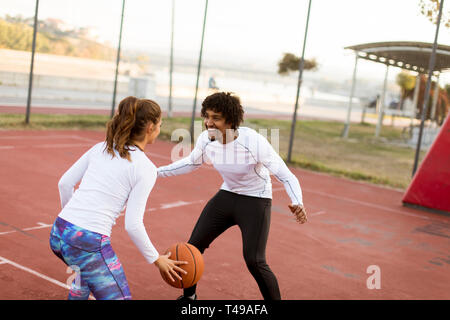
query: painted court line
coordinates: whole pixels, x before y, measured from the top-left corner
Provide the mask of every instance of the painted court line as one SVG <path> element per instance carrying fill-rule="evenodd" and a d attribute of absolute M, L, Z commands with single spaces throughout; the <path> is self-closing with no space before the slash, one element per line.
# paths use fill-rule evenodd
<path fill-rule="evenodd" d="M 70 290 L 70 286 L 50 277 L 31 269 L 14 262 L 5 258 L 0 256 L 0 265 L 4 264 L 8 264 L 27 272 L 47 281 L 59 286 L 68 290 Z M 90 294 L 89 299 L 90 300 L 95 300 L 95 298 L 91 295 Z"/>
<path fill-rule="evenodd" d="M 430 220 L 430 218 L 426 216 L 422 216 L 417 214 L 404 212 L 402 211 L 397 210 L 384 206 L 371 203 L 348 198 L 340 196 L 335 196 L 327 193 L 316 191 L 312 191 L 308 190 L 308 192 L 314 193 L 323 196 L 329 197 L 335 199 L 341 199 L 350 202 L 375 208 L 377 209 L 384 210 L 404 215 L 423 219 L 428 220 Z"/>
<path fill-rule="evenodd" d="M 145 211 L 146 212 L 171 209 L 172 208 L 181 207 L 199 203 L 205 202 L 205 200 L 199 200 L 187 202 L 188 201 L 184 201 L 180 200 L 182 201 L 178 201 L 170 203 L 161 204 L 159 208 L 150 208 Z M 37 222 L 38 226 L 21 229 L 14 230 L 2 232 L 0 232 L 0 236 L 17 232 L 34 230 L 46 228 L 50 228 L 54 225 L 52 224 L 46 224 L 42 222 Z M 124 216 L 124 213 L 122 213 L 118 216 Z"/>
<path fill-rule="evenodd" d="M 186 206 L 190 205 L 204 202 L 206 200 L 196 200 L 198 201 L 193 201 L 189 202 L 181 201 L 174 202 L 160 205 L 160 207 L 158 208 L 150 208 L 145 211 L 147 212 L 157 211 L 160 210 L 164 210 L 172 208 Z"/>
<path fill-rule="evenodd" d="M 366 202 L 356 200 L 340 196 L 334 196 L 330 194 L 317 191 L 308 190 L 308 192 L 328 197 L 339 200 L 342 200 L 374 208 L 408 216 L 419 218 L 426 220 L 430 220 L 432 219 L 426 216 L 422 216 L 417 214 L 404 212 L 387 207 Z M 63 148 L 82 147 L 86 147 L 93 146 L 90 144 L 47 144 L 45 145 L 37 145 L 31 146 L 37 148 Z M 5 149 L 26 148 L 30 148 L 30 146 L 0 146 L 0 150 Z M 146 152 L 146 154 L 156 157 L 167 159 L 171 159 L 168 157 L 153 153 Z M 284 188 L 276 188 L 271 191 L 275 192 L 285 190 Z M 214 170 L 216 169 L 205 166 L 204 169 Z M 152 209 L 149 210 L 152 211 Z"/>
<path fill-rule="evenodd" d="M 420 218 L 426 220 L 433 220 L 429 217 L 420 215 L 412 213 L 404 212 L 390 208 L 385 206 L 373 204 L 368 202 L 365 202 L 340 196 L 335 196 L 330 194 L 317 191 L 307 190 L 307 192 L 339 200 L 341 200 L 353 203 L 378 209 L 383 210 L 389 211 L 395 213 L 413 217 Z M 275 192 L 283 190 L 286 190 L 283 188 L 276 188 L 271 191 Z"/>
<path fill-rule="evenodd" d="M 309 215 L 311 216 L 315 216 L 319 215 L 324 214 L 327 212 L 325 211 L 318 211 L 320 212 L 316 212 Z"/>
<path fill-rule="evenodd" d="M 49 277 L 45 275 L 26 267 L 0 256 L 0 262 L 3 264 L 9 264 L 17 268 L 27 272 L 45 280 L 59 286 L 70 290 L 70 288 L 65 284 L 55 279 Z"/>
<path fill-rule="evenodd" d="M 47 224 L 40 222 L 36 223 L 40 226 L 36 227 L 31 227 L 29 228 L 21 229 L 21 231 L 26 231 L 40 229 L 45 228 L 52 227 L 52 224 Z M 0 235 L 8 234 L 16 232 L 19 232 L 16 230 L 11 230 L 13 231 L 0 232 Z"/>
<path fill-rule="evenodd" d="M 184 206 L 193 204 L 200 203 L 204 202 L 204 200 L 199 200 L 197 201 L 188 202 L 182 201 L 178 201 L 173 203 L 163 204 L 161 205 L 160 209 L 162 210 L 167 209 Z"/>
<path fill-rule="evenodd" d="M 317 191 L 308 190 L 308 192 L 335 199 L 349 202 L 382 210 L 390 211 L 391 212 L 408 216 L 419 218 L 426 220 L 432 220 L 429 217 L 397 210 L 388 207 L 367 202 L 360 201 L 340 196 L 334 196 L 330 194 Z M 31 146 L 37 148 L 61 148 L 84 147 L 89 147 L 93 145 L 91 144 L 75 143 L 77 144 L 51 144 L 35 145 Z M 42 136 L 42 138 L 60 137 L 80 139 L 81 140 L 96 142 L 96 140 L 91 139 L 72 135 L 64 136 L 66 135 L 54 136 Z M 146 152 L 147 155 L 163 159 L 170 160 L 170 157 L 151 152 Z M 4 149 L 27 148 L 31 148 L 28 146 L 0 146 L 0 150 Z M 275 192 L 285 190 L 284 188 L 275 188 L 271 191 Z M 24 136 L 11 136 L 14 138 L 21 138 L 25 139 L 30 137 Z M 205 165 L 205 169 L 215 170 L 214 168 L 210 168 Z M 2 137 L 4 140 L 10 137 Z M 158 209 L 150 209 L 151 212 Z M 40 138 L 39 136 L 34 138 Z"/>

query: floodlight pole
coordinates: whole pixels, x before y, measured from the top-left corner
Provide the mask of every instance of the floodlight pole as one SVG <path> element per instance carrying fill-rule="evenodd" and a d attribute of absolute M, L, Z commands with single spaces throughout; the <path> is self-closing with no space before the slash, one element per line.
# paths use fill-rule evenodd
<path fill-rule="evenodd" d="M 343 138 L 348 138 L 349 128 L 350 127 L 351 115 L 352 105 L 354 94 L 356 80 L 356 76 L 357 66 L 359 56 L 357 51 L 355 57 L 355 62 L 352 80 L 351 92 L 349 100 L 349 104 L 347 112 L 347 116 L 345 126 L 342 135 Z"/>
<path fill-rule="evenodd" d="M 168 117 L 171 118 L 172 116 L 172 90 L 173 70 L 173 53 L 174 33 L 174 20 L 175 4 L 175 0 L 172 0 L 172 10 L 171 39 L 170 59 L 169 74 L 169 91 L 168 112 Z"/>
<path fill-rule="evenodd" d="M 439 72 L 436 76 L 436 79 L 434 92 L 432 100 L 432 107 L 430 117 L 431 121 L 433 122 L 436 116 L 436 112 L 437 104 L 439 96 L 439 82 L 440 74 Z"/>
<path fill-rule="evenodd" d="M 313 0 L 309 0 L 307 16 L 305 31 L 301 58 L 299 68 L 299 74 L 297 86 L 297 89 L 295 105 L 291 128 L 289 146 L 287 158 L 287 162 L 290 163 L 291 161 L 293 143 L 296 124 L 296 123 L 298 104 L 300 89 L 302 81 L 302 77 L 304 66 L 304 58 L 308 29 L 310 13 L 311 5 L 311 1 Z"/>
<path fill-rule="evenodd" d="M 208 4 L 208 0 L 205 1 L 205 6 L 203 24 L 201 42 L 198 64 L 197 73 L 196 83 L 195 94 L 194 98 L 192 115 L 191 120 L 190 131 L 191 141 L 193 144 L 194 140 L 194 123 L 196 111 L 197 98 L 199 82 L 200 71 L 201 67 L 202 57 L 203 47 L 205 28 L 206 24 L 207 12 Z"/>
<path fill-rule="evenodd" d="M 27 124 L 29 123 L 30 113 L 31 104 L 32 88 L 33 75 L 34 63 L 35 52 L 38 23 L 38 16 L 39 0 L 36 0 L 35 11 L 34 21 L 33 34 L 32 44 L 31 61 L 29 79 L 28 93 L 27 100 L 26 114 L 25 123 Z"/>
<path fill-rule="evenodd" d="M 414 164 L 412 174 L 413 177 L 417 169 L 419 158 L 421 146 L 424 125 L 425 119 L 428 109 L 428 102 L 430 94 L 430 90 L 433 72 L 435 65 L 436 56 L 437 42 L 439 30 L 443 7 L 444 0 L 440 0 L 440 5 L 438 17 L 436 25 L 436 29 L 434 41 L 432 51 L 429 62 L 428 71 L 428 76 L 423 103 L 421 118 L 420 128 L 415 156 Z"/>
<path fill-rule="evenodd" d="M 386 100 L 386 95 L 388 76 L 389 66 L 387 63 L 384 81 L 382 95 L 381 93 L 380 100 L 381 100 L 379 106 L 380 107 L 378 111 L 378 119 L 376 127 L 375 136 L 375 137 L 379 137 L 382 125 L 383 125 L 384 113 L 385 106 Z"/>
<path fill-rule="evenodd" d="M 116 65 L 115 76 L 113 94 L 112 104 L 111 113 L 110 117 L 112 118 L 114 116 L 116 99 L 117 86 L 118 78 L 118 71 L 120 59 L 121 45 L 122 34 L 123 24 L 124 12 L 125 4 L 125 0 L 123 0 L 122 3 L 122 9 L 121 18 L 120 29 L 118 47 L 117 55 L 116 60 Z"/>

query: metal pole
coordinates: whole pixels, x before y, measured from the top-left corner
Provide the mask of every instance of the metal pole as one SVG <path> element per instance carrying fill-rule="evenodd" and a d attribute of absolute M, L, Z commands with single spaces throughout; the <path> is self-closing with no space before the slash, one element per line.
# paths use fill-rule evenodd
<path fill-rule="evenodd" d="M 172 117 L 172 84 L 173 64 L 173 53 L 174 33 L 174 20 L 175 4 L 175 0 L 172 0 L 172 19 L 171 40 L 170 58 L 169 77 L 169 91 L 168 112 L 168 118 Z"/>
<path fill-rule="evenodd" d="M 296 98 L 294 112 L 293 116 L 292 121 L 290 136 L 289 147 L 288 151 L 287 162 L 291 162 L 292 149 L 293 145 L 294 135 L 296 124 L 297 113 L 299 96 L 302 79 L 302 77 L 304 66 L 304 57 L 307 37 L 309 21 L 311 5 L 311 0 L 309 0 L 307 16 L 305 31 L 302 52 L 302 56 L 300 61 L 299 70 L 299 74 L 297 88 Z"/>
<path fill-rule="evenodd" d="M 383 121 L 384 116 L 385 100 L 386 90 L 387 86 L 387 82 L 389 67 L 389 65 L 385 65 L 387 66 L 386 68 L 385 77 L 384 81 L 382 94 L 380 98 L 381 99 L 379 112 L 378 116 L 378 120 L 376 128 L 375 136 L 378 137 L 379 137 Z"/>
<path fill-rule="evenodd" d="M 193 109 L 192 113 L 190 130 L 191 140 L 192 144 L 194 141 L 194 123 L 196 110 L 197 96 L 198 90 L 199 80 L 201 65 L 203 48 L 204 36 L 206 23 L 208 0 L 206 0 L 205 3 L 204 17 L 201 41 L 201 45 L 200 50 L 198 63 L 197 74 L 195 93 L 193 105 Z"/>
<path fill-rule="evenodd" d="M 432 52 L 430 57 L 428 69 L 428 77 L 427 82 L 423 104 L 421 116 L 421 120 L 419 133 L 414 163 L 412 174 L 413 177 L 417 169 L 419 158 L 422 139 L 424 124 L 428 108 L 428 103 L 432 78 L 433 70 L 435 66 L 436 53 L 438 34 L 439 33 L 440 21 L 442 16 L 442 12 L 444 0 L 440 0 L 440 5 L 435 35 Z"/>
<path fill-rule="evenodd" d="M 430 117 L 431 122 L 435 121 L 436 112 L 437 104 L 439 96 L 439 82 L 440 74 L 437 74 L 436 76 L 436 80 L 433 97 L 432 100 L 432 107 Z"/>
<path fill-rule="evenodd" d="M 417 73 L 416 79 L 413 97 L 412 108 L 410 120 L 410 126 L 412 126 L 414 121 L 414 118 L 416 118 L 416 116 L 418 100 L 419 93 L 421 81 L 421 77 L 420 72 L 418 75 Z"/>
<path fill-rule="evenodd" d="M 28 94 L 27 99 L 26 115 L 25 122 L 27 124 L 29 123 L 30 113 L 31 104 L 32 88 L 33 75 L 34 63 L 35 52 L 38 21 L 38 14 L 39 0 L 36 0 L 35 12 L 34 23 L 33 34 L 32 45 L 31 62 L 29 78 Z"/>
<path fill-rule="evenodd" d="M 122 32 L 123 24 L 124 12 L 125 4 L 125 0 L 123 0 L 122 3 L 122 7 L 121 20 L 119 38 L 118 48 L 116 62 L 115 78 L 114 83 L 113 98 L 112 103 L 111 114 L 111 118 L 114 116 L 116 99 L 117 86 L 118 76 L 118 71 L 120 59 L 121 46 Z"/>
<path fill-rule="evenodd" d="M 368 104 L 364 103 L 362 112 L 361 117 L 361 122 L 359 123 L 364 124 L 365 122 L 365 117 L 366 113 L 367 105 Z"/>
<path fill-rule="evenodd" d="M 354 95 L 355 86 L 356 78 L 356 74 L 358 59 L 358 53 L 356 53 L 355 59 L 354 72 L 353 70 L 352 84 L 351 91 L 347 113 L 347 117 L 345 125 L 342 136 L 344 138 L 348 138 L 349 129 L 350 123 L 352 104 L 352 102 Z"/>

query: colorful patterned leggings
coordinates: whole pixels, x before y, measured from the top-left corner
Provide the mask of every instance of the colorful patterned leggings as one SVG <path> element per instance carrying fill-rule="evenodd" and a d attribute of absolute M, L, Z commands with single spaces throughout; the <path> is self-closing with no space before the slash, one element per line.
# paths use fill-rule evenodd
<path fill-rule="evenodd" d="M 97 300 L 129 300 L 131 297 L 126 277 L 124 271 L 120 262 L 113 250 L 110 241 L 110 237 L 81 228 L 66 221 L 58 217 L 55 221 L 50 236 L 50 246 L 55 255 L 77 272 L 77 276 L 72 283 L 68 298 L 70 300 L 87 300 L 91 292 Z"/>

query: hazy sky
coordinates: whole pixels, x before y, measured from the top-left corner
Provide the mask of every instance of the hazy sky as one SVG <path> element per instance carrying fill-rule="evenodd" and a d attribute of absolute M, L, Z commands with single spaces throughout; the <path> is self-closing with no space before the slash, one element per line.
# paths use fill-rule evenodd
<path fill-rule="evenodd" d="M 436 27 L 420 14 L 419 0 L 312 0 L 308 39 L 306 47 L 306 58 L 316 58 L 322 69 L 332 73 L 340 72 L 351 77 L 354 61 L 353 53 L 344 49 L 345 46 L 380 41 L 414 41 L 433 42 Z M 307 0 L 209 0 L 207 24 L 204 46 L 204 60 L 214 60 L 257 61 L 262 65 L 275 65 L 285 51 L 301 55 L 308 2 Z M 126 0 L 122 46 L 125 48 L 140 48 L 169 53 L 171 24 L 172 0 Z M 122 0 L 40 0 L 39 18 L 59 18 L 72 25 L 92 27 L 101 39 L 116 45 L 119 31 Z M 200 43 L 205 0 L 175 0 L 175 54 L 191 55 L 197 60 Z M 34 13 L 35 0 L 0 0 L 0 16 L 20 14 L 31 17 Z M 373 62 L 361 61 L 359 68 L 361 74 L 383 80 L 385 66 Z M 441 26 L 438 40 L 440 44 L 450 45 L 450 29 Z M 441 83 L 450 83 L 450 77 L 448 73 L 441 78 Z M 450 1 L 445 1 L 444 11 L 450 12 Z M 391 77 L 400 71 L 395 67 Z"/>

